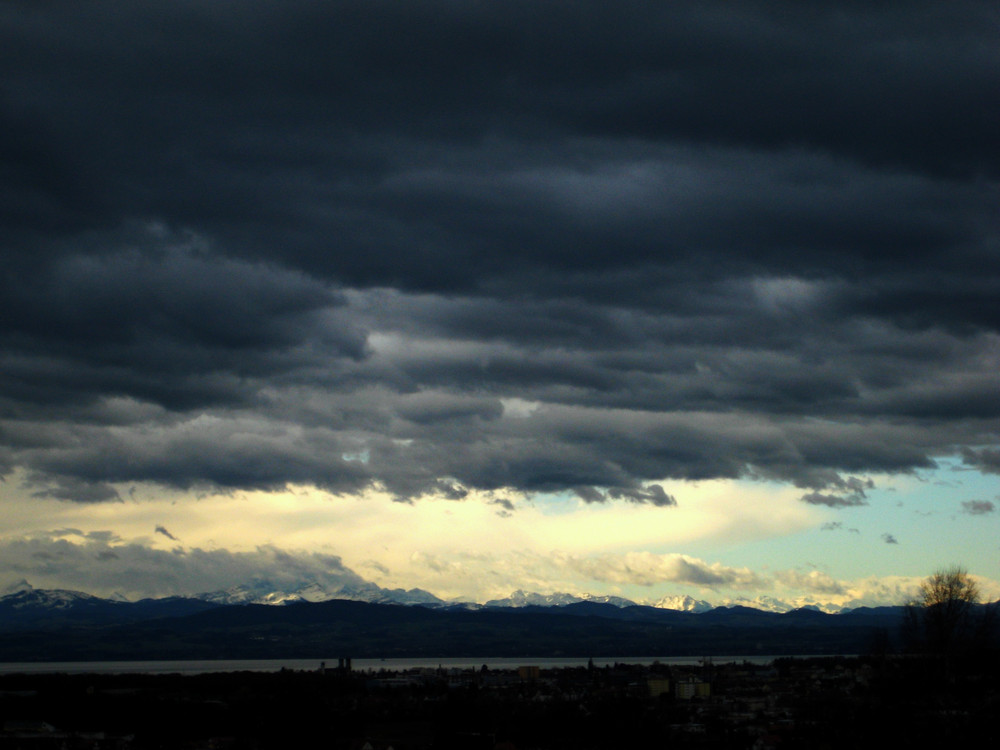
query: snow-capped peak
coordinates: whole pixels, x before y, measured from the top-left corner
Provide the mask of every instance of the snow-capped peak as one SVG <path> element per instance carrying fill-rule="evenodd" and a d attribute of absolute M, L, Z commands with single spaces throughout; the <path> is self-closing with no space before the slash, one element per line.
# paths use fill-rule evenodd
<path fill-rule="evenodd" d="M 2 598 L 6 606 L 18 609 L 26 607 L 54 609 L 66 609 L 79 602 L 88 601 L 99 601 L 99 598 L 83 592 L 57 589 L 40 590 L 30 586 L 26 588 L 22 587 L 12 593 L 6 594 Z"/>
<path fill-rule="evenodd" d="M 34 591 L 34 587 L 25 579 L 22 579 L 18 582 L 10 585 L 0 591 L 0 597 L 6 596 L 23 592 Z"/>
<path fill-rule="evenodd" d="M 236 585 L 224 590 L 212 592 L 207 592 L 196 595 L 196 598 L 213 603 L 226 605 L 235 604 L 244 604 L 253 602 L 257 598 L 245 585 Z"/>
<path fill-rule="evenodd" d="M 562 606 L 583 602 L 607 603 L 619 607 L 631 606 L 636 604 L 630 600 L 614 596 L 599 596 L 587 594 L 576 595 L 560 592 L 549 594 L 542 594 L 517 589 L 509 597 L 487 601 L 485 607 L 507 607 L 516 608 L 528 606 L 541 606 L 545 607 Z"/>
<path fill-rule="evenodd" d="M 239 585 L 220 591 L 198 594 L 197 598 L 220 604 L 251 604 L 284 605 L 299 602 L 320 602 L 338 599 L 376 603 L 417 604 L 443 604 L 442 600 L 422 589 L 384 589 L 372 583 L 365 582 L 326 586 L 314 581 L 297 587 L 285 589 L 266 582 L 258 582 L 252 585 Z"/>
<path fill-rule="evenodd" d="M 795 609 L 795 606 L 785 601 L 766 596 L 760 596 L 753 599 L 742 597 L 724 600 L 721 605 L 727 607 L 741 606 L 773 613 L 784 613 Z"/>
<path fill-rule="evenodd" d="M 713 608 L 713 605 L 704 600 L 697 600 L 688 595 L 683 595 L 679 596 L 666 596 L 651 604 L 657 608 L 688 612 L 699 613 L 707 611 Z"/>
<path fill-rule="evenodd" d="M 565 593 L 541 594 L 525 591 L 518 589 L 505 598 L 486 601 L 486 607 L 505 607 L 518 608 L 528 606 L 563 606 L 581 601 L 580 597 Z"/>

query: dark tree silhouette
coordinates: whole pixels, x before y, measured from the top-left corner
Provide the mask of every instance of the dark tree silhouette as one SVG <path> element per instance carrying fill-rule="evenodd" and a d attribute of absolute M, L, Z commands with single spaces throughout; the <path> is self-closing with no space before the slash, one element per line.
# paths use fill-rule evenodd
<path fill-rule="evenodd" d="M 907 606 L 904 633 L 911 649 L 936 654 L 952 655 L 958 652 L 985 646 L 993 624 L 993 607 L 980 606 L 980 589 L 968 572 L 959 565 L 935 572 L 922 583 L 917 599 Z"/>

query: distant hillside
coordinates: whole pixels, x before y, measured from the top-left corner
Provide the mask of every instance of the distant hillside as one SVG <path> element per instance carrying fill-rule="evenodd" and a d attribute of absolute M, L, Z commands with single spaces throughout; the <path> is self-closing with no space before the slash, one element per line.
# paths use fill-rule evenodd
<path fill-rule="evenodd" d="M 217 604 L 193 598 L 171 597 L 130 602 L 113 599 L 104 599 L 79 592 L 63 590 L 38 590 L 29 587 L 0 598 L 0 631 L 51 630 L 96 626 L 118 625 L 167 617 L 183 616 L 215 608 Z"/>

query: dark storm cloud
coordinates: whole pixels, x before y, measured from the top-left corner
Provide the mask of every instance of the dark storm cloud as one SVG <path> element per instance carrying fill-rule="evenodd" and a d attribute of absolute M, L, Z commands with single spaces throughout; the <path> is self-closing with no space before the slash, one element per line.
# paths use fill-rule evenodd
<path fill-rule="evenodd" d="M 827 522 L 821 525 L 820 529 L 826 531 L 835 531 L 844 530 L 850 533 L 860 534 L 860 530 L 856 528 L 852 527 L 845 528 L 842 522 Z"/>
<path fill-rule="evenodd" d="M 801 501 L 815 505 L 823 505 L 834 508 L 866 505 L 867 501 L 863 498 L 855 495 L 841 496 L 826 494 L 818 492 L 812 492 L 806 494 L 801 497 Z"/>
<path fill-rule="evenodd" d="M 81 502 L 91 502 L 122 501 L 117 489 L 105 482 L 72 476 L 64 476 L 56 478 L 50 477 L 43 472 L 39 472 L 28 482 L 29 486 L 40 487 L 32 493 L 37 497 L 52 497 L 57 499 Z"/>
<path fill-rule="evenodd" d="M 1000 449 L 980 448 L 974 448 L 966 446 L 962 448 L 961 454 L 964 463 L 981 471 L 996 474 L 1000 474 Z"/>
<path fill-rule="evenodd" d="M 651 484 L 644 488 L 633 488 L 609 487 L 606 494 L 593 487 L 587 486 L 579 486 L 573 488 L 574 493 L 581 499 L 588 503 L 604 502 L 608 499 L 621 499 L 640 504 L 646 503 L 662 507 L 676 505 L 677 501 L 674 497 L 666 493 L 659 484 Z"/>
<path fill-rule="evenodd" d="M 161 534 L 169 539 L 173 541 L 178 541 L 176 537 L 169 532 L 165 527 L 161 525 L 157 525 L 155 528 L 155 533 Z"/>
<path fill-rule="evenodd" d="M 984 515 L 992 513 L 996 510 L 995 504 L 991 501 L 980 501 L 974 500 L 972 501 L 963 501 L 962 506 L 963 512 L 972 515 Z"/>
<path fill-rule="evenodd" d="M 505 512 L 512 513 L 516 510 L 515 506 L 511 500 L 507 498 L 494 498 L 490 503 L 500 506 Z"/>
<path fill-rule="evenodd" d="M 656 484 L 651 484 L 643 489 L 629 489 L 611 488 L 608 493 L 611 498 L 616 499 L 623 498 L 631 502 L 640 503 L 647 503 L 661 507 L 672 506 L 677 504 L 676 498 L 666 493 L 660 485 Z"/>
<path fill-rule="evenodd" d="M 991 2 L 913 3 L 898 9 L 847 2 L 554 3 L 352 2 L 166 2 L 81 4 L 9 2 L 0 7 L 0 253 L 0 472 L 21 469 L 33 492 L 80 501 L 119 500 L 115 484 L 147 480 L 176 487 L 277 488 L 295 482 L 347 493 L 378 486 L 407 501 L 430 492 L 461 500 L 472 490 L 571 492 L 587 502 L 677 503 L 656 480 L 748 477 L 784 481 L 808 491 L 803 501 L 833 506 L 865 504 L 866 472 L 911 472 L 953 453 L 980 470 L 997 471 L 995 436 L 1000 430 L 1000 140 L 1000 55 L 994 39 L 1000 13 Z"/>
<path fill-rule="evenodd" d="M 854 476 L 843 477 L 833 472 L 828 472 L 824 486 L 835 494 L 816 492 L 807 493 L 800 498 L 803 502 L 815 505 L 824 505 L 835 508 L 868 505 L 867 496 L 865 490 L 874 488 L 874 483 L 872 479 L 864 480 Z M 809 486 L 809 484 L 799 481 L 800 486 Z M 821 483 L 814 480 L 813 487 Z M 815 480 L 820 478 L 814 473 Z"/>

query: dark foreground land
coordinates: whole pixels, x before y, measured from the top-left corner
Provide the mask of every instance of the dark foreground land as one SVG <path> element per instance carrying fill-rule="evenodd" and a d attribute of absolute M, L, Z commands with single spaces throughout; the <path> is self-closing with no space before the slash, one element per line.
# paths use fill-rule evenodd
<path fill-rule="evenodd" d="M 539 670 L 527 664 L 519 670 L 421 670 L 359 673 L 338 669 L 311 672 L 241 673 L 190 675 L 0 675 L 0 748 L 289 748 L 374 749 L 551 750 L 567 748 L 769 748 L 885 747 L 948 741 L 949 746 L 1000 739 L 995 720 L 1000 704 L 1000 680 L 994 660 L 959 664 L 937 658 L 891 657 L 780 659 L 769 665 L 731 663 L 679 668 L 663 665 Z"/>

